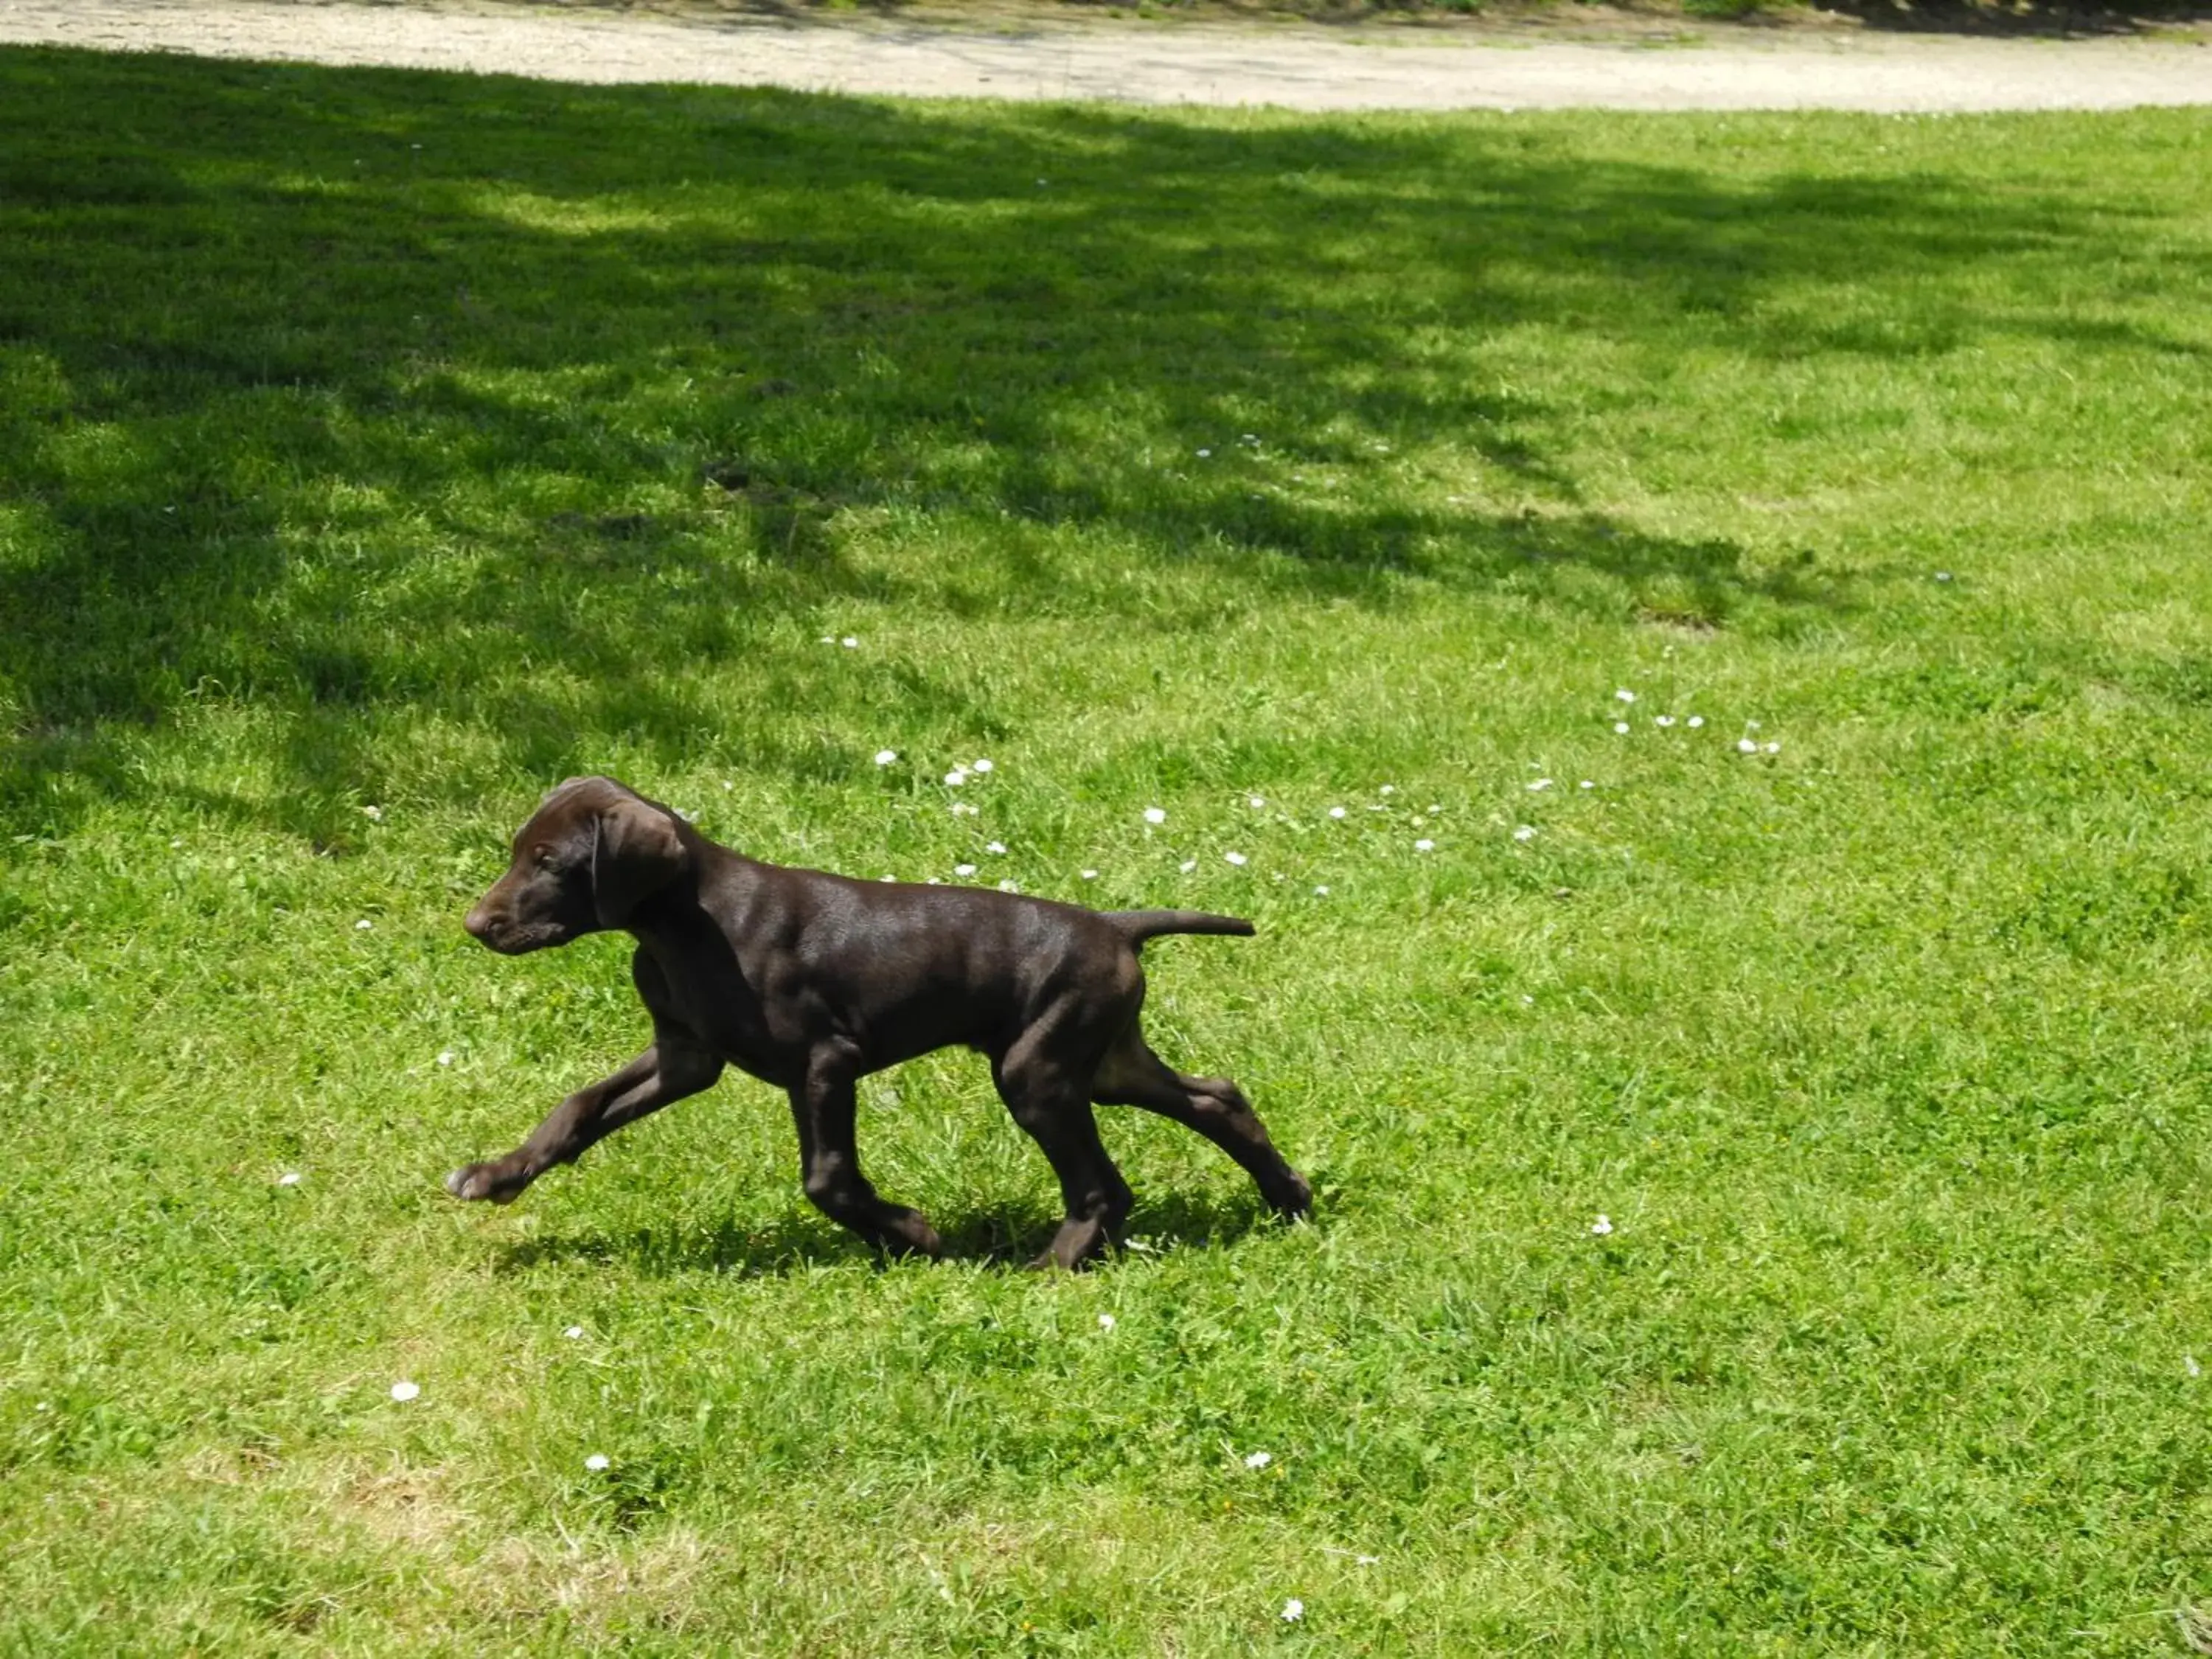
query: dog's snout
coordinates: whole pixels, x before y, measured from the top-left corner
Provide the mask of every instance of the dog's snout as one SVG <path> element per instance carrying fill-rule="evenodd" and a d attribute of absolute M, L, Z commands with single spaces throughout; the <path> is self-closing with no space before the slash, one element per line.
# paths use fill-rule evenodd
<path fill-rule="evenodd" d="M 488 905 L 479 902 L 470 910 L 464 919 L 463 926 L 471 936 L 481 941 L 484 940 L 494 925 L 495 916 Z"/>

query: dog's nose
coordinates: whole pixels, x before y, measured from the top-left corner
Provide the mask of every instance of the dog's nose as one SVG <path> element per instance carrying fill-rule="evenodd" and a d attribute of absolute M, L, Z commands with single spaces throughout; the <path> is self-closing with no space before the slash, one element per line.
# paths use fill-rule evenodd
<path fill-rule="evenodd" d="M 463 925 L 467 932 L 480 941 L 483 939 L 493 924 L 493 916 L 487 907 L 480 903 L 472 908 L 465 917 Z"/>

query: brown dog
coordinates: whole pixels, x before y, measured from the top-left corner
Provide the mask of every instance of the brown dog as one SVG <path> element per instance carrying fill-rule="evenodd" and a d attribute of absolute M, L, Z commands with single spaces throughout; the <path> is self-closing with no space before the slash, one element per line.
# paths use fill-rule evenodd
<path fill-rule="evenodd" d="M 918 1212 L 883 1200 L 861 1173 L 854 1145 L 855 1083 L 862 1076 L 943 1047 L 964 1044 L 988 1056 L 995 1085 L 1018 1123 L 1039 1142 L 1060 1182 L 1067 1215 L 1040 1263 L 1073 1267 L 1105 1247 L 1127 1215 L 1133 1195 L 1099 1141 L 1092 1103 L 1139 1105 L 1196 1129 L 1242 1164 L 1277 1212 L 1295 1218 L 1310 1206 L 1310 1183 L 1284 1161 L 1234 1083 L 1175 1073 L 1148 1048 L 1138 1024 L 1145 984 L 1137 947 L 1159 933 L 1251 934 L 1249 922 L 1189 911 L 1094 912 L 1068 904 L 972 888 L 875 883 L 757 862 L 703 838 L 671 811 L 605 777 L 565 781 L 516 835 L 510 868 L 466 916 L 467 931 L 494 951 L 517 955 L 605 929 L 625 929 L 637 939 L 632 978 L 653 1023 L 653 1044 L 616 1074 L 568 1097 L 515 1152 L 453 1171 L 445 1185 L 456 1198 L 509 1202 L 550 1166 L 570 1162 L 614 1130 L 714 1083 L 726 1062 L 788 1092 L 798 1127 L 805 1195 L 832 1218 L 892 1252 L 939 1253 L 939 1236 Z"/>

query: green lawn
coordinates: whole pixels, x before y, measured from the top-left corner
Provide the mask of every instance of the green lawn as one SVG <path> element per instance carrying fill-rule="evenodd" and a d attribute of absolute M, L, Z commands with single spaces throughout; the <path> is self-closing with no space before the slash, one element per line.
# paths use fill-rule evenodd
<path fill-rule="evenodd" d="M 2212 122 L 2202 112 L 2002 118 L 1485 117 L 1427 120 L 912 104 L 3 52 L 0 77 L 0 1652 L 1216 1654 L 2181 1652 L 2174 1608 L 2212 1600 L 2211 992 Z M 1236 1075 L 1322 1196 L 1311 1225 L 1279 1228 L 1213 1149 L 1158 1120 L 1109 1114 L 1142 1244 L 1080 1277 L 1013 1270 L 1051 1231 L 1057 1193 L 970 1056 L 937 1056 L 866 1085 L 862 1144 L 884 1191 L 930 1213 L 960 1259 L 885 1266 L 805 1205 L 783 1102 L 737 1078 L 617 1139 L 504 1211 L 452 1204 L 435 1185 L 641 1044 L 622 940 L 501 960 L 458 926 L 543 789 L 586 769 L 618 775 L 762 857 L 1253 915 L 1259 938 L 1154 945 L 1151 1029 L 1171 1058 Z"/>

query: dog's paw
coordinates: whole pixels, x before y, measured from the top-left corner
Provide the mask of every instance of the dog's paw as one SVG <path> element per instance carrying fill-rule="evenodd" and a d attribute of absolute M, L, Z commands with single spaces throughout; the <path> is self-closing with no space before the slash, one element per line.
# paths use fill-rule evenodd
<path fill-rule="evenodd" d="M 943 1241 L 933 1226 L 916 1212 L 908 1211 L 895 1218 L 879 1239 L 880 1247 L 893 1259 L 912 1258 L 927 1260 L 941 1259 L 945 1253 Z"/>
<path fill-rule="evenodd" d="M 1104 1220 L 1095 1218 L 1069 1218 L 1062 1223 L 1049 1247 L 1029 1263 L 1031 1271 L 1079 1271 L 1103 1255 L 1112 1247 L 1112 1233 Z"/>
<path fill-rule="evenodd" d="M 1310 1211 L 1313 1200 L 1313 1189 L 1306 1178 L 1294 1170 L 1289 1172 L 1289 1182 L 1279 1183 L 1265 1194 L 1271 1206 L 1285 1219 L 1294 1221 L 1305 1218 Z"/>
<path fill-rule="evenodd" d="M 454 1198 L 466 1201 L 483 1200 L 499 1204 L 511 1203 L 527 1183 L 501 1177 L 496 1164 L 478 1162 L 449 1172 L 443 1183 L 446 1191 Z"/>

